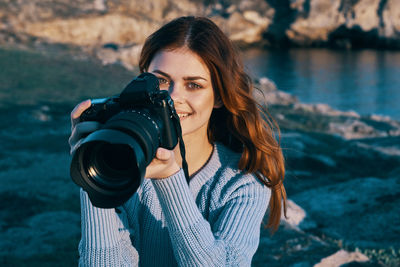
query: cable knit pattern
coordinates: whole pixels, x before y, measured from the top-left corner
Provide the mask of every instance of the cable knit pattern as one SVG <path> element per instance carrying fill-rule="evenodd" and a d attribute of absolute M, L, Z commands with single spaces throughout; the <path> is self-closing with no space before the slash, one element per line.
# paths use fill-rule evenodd
<path fill-rule="evenodd" d="M 270 190 L 256 179 L 254 175 L 242 173 L 237 167 L 240 155 L 217 143 L 210 159 L 200 172 L 192 177 L 188 186 L 182 170 L 173 176 L 164 179 L 154 180 L 146 179 L 135 194 L 122 206 L 115 209 L 101 209 L 93 206 L 86 193 L 81 189 L 82 237 L 79 246 L 80 266 L 218 266 L 250 266 L 252 258 L 259 244 L 260 226 L 270 198 Z"/>

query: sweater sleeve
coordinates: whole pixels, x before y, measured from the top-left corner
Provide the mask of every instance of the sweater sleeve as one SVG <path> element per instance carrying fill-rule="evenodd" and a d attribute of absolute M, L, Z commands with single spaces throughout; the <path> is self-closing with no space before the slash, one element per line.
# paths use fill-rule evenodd
<path fill-rule="evenodd" d="M 93 206 L 86 192 L 81 189 L 80 195 L 81 201 L 81 239 L 79 245 L 79 266 L 137 266 L 139 258 L 136 248 L 131 243 L 127 217 L 126 212 L 122 209 L 118 209 L 119 215 L 115 209 L 103 209 Z"/>
<path fill-rule="evenodd" d="M 204 219 L 197 206 L 182 171 L 167 179 L 152 180 L 165 215 L 176 260 L 180 266 L 250 266 L 252 258 L 258 246 L 261 222 L 269 201 L 269 190 L 256 181 L 242 185 L 234 191 L 218 212 L 218 217 L 212 225 Z"/>

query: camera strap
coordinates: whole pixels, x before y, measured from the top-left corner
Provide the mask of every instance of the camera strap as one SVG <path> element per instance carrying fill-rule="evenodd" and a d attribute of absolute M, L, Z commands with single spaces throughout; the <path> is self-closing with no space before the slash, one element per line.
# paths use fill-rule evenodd
<path fill-rule="evenodd" d="M 186 179 L 187 183 L 189 183 L 190 177 L 189 178 L 188 165 L 185 156 L 185 146 L 181 135 L 180 133 L 179 141 L 180 151 L 182 159 L 182 168 L 184 172 Z"/>
<path fill-rule="evenodd" d="M 185 145 L 182 136 L 182 128 L 181 128 L 179 116 L 177 114 L 173 108 L 172 116 L 176 132 L 178 133 L 179 143 L 180 152 L 182 160 L 182 168 L 184 172 L 187 183 L 189 184 L 190 176 L 189 178 L 188 166 L 185 155 L 186 155 Z"/>

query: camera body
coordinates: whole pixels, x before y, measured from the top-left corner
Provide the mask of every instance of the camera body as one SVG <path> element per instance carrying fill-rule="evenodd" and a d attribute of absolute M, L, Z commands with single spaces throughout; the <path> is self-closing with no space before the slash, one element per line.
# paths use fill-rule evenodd
<path fill-rule="evenodd" d="M 175 110 L 173 101 L 166 90 L 159 90 L 159 80 L 154 74 L 144 73 L 131 81 L 120 94 L 108 98 L 92 100 L 92 104 L 80 117 L 80 121 L 96 121 L 101 123 L 102 127 L 83 138 L 73 155 L 70 168 L 71 179 L 87 192 L 93 205 L 102 208 L 114 208 L 121 205 L 131 197 L 143 181 L 146 168 L 154 158 L 158 147 L 162 147 L 171 150 L 179 143 L 183 144 L 179 117 Z"/>
<path fill-rule="evenodd" d="M 107 98 L 97 99 L 92 100 L 91 105 L 80 117 L 80 121 L 96 121 L 104 124 L 111 118 L 119 113 L 123 113 L 140 114 L 152 121 L 152 123 L 161 123 L 163 126 L 157 125 L 157 127 L 162 130 L 159 133 L 159 142 L 158 146 L 167 149 L 172 149 L 176 146 L 178 141 L 177 124 L 179 124 L 179 117 L 175 110 L 173 101 L 167 91 L 159 89 L 158 80 L 155 76 L 149 73 L 144 73 L 131 81 L 125 88 L 120 95 Z"/>

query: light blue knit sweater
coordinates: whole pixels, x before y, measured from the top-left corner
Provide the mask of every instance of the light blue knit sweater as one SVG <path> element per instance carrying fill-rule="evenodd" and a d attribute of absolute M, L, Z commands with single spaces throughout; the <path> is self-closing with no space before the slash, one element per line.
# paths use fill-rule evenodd
<path fill-rule="evenodd" d="M 146 179 L 136 193 L 122 206 L 116 209 L 101 209 L 93 206 L 85 192 L 81 189 L 81 203 L 82 235 L 79 247 L 80 258 L 79 262 L 81 266 L 226 266 L 250 266 L 252 258 L 259 244 L 260 226 L 270 198 L 270 190 L 256 179 L 253 175 L 242 173 L 237 167 L 240 155 L 233 152 L 218 142 L 207 164 L 196 174 L 192 177 L 188 186 L 182 170 L 171 177 L 159 180 Z"/>

